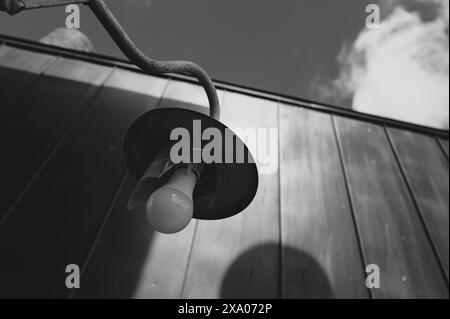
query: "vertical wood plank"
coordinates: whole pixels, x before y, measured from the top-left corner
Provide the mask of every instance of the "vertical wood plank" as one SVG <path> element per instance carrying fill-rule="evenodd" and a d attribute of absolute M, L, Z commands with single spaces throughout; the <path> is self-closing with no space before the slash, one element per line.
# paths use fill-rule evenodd
<path fill-rule="evenodd" d="M 188 298 L 279 298 L 279 204 L 278 169 L 272 174 L 260 174 L 259 188 L 255 198 L 248 208 L 239 214 L 225 220 L 211 221 L 199 221 L 184 286 L 183 297 Z M 278 106 L 276 102 L 259 99 L 244 95 L 226 92 L 221 110 L 221 121 L 231 128 L 277 128 Z M 270 150 L 278 165 L 278 138 Z M 258 162 L 258 157 L 255 149 L 250 150 Z"/>
<path fill-rule="evenodd" d="M 27 297 L 66 297 L 70 292 L 65 286 L 65 266 L 73 263 L 82 266 L 125 172 L 125 165 L 122 152 L 123 141 L 128 127 L 136 118 L 156 104 L 166 84 L 165 80 L 141 75 L 128 71 L 116 70 L 98 96 L 95 102 L 79 120 L 64 140 L 0 230 L 0 283 L 0 295 Z M 61 104 L 53 103 L 52 108 L 59 108 Z M 49 97 L 53 94 L 53 90 L 45 91 Z M 28 268 L 33 264 L 33 272 Z M 141 94 L 144 89 L 146 94 Z"/>
<path fill-rule="evenodd" d="M 54 56 L 26 51 L 10 47 L 4 46 L 0 52 L 0 115 L 35 82 L 36 82 L 40 74 L 52 64 L 57 58 Z"/>
<path fill-rule="evenodd" d="M 298 253 L 282 254 L 283 298 L 368 298 L 368 292 L 365 286 L 365 275 L 356 232 L 341 165 L 331 118 L 329 114 L 312 111 L 296 107 L 280 106 L 280 186 L 282 245 L 296 249 Z"/>
<path fill-rule="evenodd" d="M 380 272 L 380 288 L 371 290 L 376 298 L 448 298 L 448 292 L 446 283 L 431 245 L 427 237 L 416 208 L 413 203 L 391 149 L 385 133 L 382 127 L 364 122 L 338 117 L 336 123 L 339 139 L 349 183 L 350 190 L 355 210 L 356 219 L 361 235 L 361 242 L 366 258 L 366 263 L 379 265 Z"/>
<path fill-rule="evenodd" d="M 394 147 L 418 205 L 423 218 L 444 268 L 448 281 L 449 265 L 449 182 L 448 176 L 449 172 L 448 162 L 434 138 L 420 134 L 414 133 L 404 130 L 390 128 L 388 131 Z"/>
<path fill-rule="evenodd" d="M 149 249 L 142 269 L 140 279 L 132 297 L 141 299 L 146 298 L 150 299 L 157 298 L 179 298 L 181 293 L 185 270 L 187 266 L 193 235 L 195 231 L 195 222 L 191 222 L 184 230 L 176 234 L 165 234 L 154 232 L 151 248 Z M 151 229 L 145 219 L 145 226 L 149 229 Z M 144 211 L 139 214 L 144 217 Z"/>

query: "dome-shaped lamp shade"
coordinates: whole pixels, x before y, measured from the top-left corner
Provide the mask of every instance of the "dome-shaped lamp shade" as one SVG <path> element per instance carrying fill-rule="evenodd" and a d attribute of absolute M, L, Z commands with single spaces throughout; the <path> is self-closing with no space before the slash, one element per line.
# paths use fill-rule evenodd
<path fill-rule="evenodd" d="M 194 207 L 193 218 L 212 220 L 230 217 L 242 211 L 252 202 L 258 187 L 258 176 L 257 167 L 251 154 L 242 140 L 222 123 L 206 115 L 185 109 L 173 108 L 153 109 L 143 115 L 133 123 L 128 132 L 125 141 L 124 149 L 127 166 L 131 175 L 138 181 L 161 153 L 169 154 L 169 148 L 177 142 L 170 139 L 171 133 L 174 129 L 181 128 L 187 130 L 190 136 L 190 163 L 183 162 L 183 164 L 193 163 L 194 153 L 200 151 L 195 146 L 199 142 L 202 150 L 211 140 L 202 140 L 201 133 L 209 128 L 213 128 L 220 133 L 221 158 L 212 163 L 205 163 L 204 159 L 200 157 L 202 167 L 200 176 L 195 186 L 193 196 Z M 156 178 L 151 187 L 155 190 L 165 184 L 173 174 L 173 170 L 168 170 L 165 174 Z M 201 131 L 197 130 L 200 124 Z"/>

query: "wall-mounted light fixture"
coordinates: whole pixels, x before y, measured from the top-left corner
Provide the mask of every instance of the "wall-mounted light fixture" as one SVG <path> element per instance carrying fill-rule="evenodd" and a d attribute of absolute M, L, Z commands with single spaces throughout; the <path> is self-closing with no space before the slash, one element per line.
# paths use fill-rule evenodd
<path fill-rule="evenodd" d="M 252 201 L 256 193 L 258 185 L 258 173 L 254 159 L 241 139 L 219 121 L 219 103 L 215 87 L 207 73 L 197 64 L 187 61 L 159 61 L 149 58 L 138 49 L 113 15 L 103 0 L 0 0 L 0 9 L 13 15 L 25 10 L 80 3 L 88 5 L 122 51 L 131 61 L 145 72 L 153 75 L 172 73 L 184 74 L 195 77 L 205 89 L 209 102 L 210 116 L 190 110 L 178 108 L 171 108 L 151 110 L 143 115 L 133 123 L 126 135 L 124 149 L 127 166 L 130 173 L 138 182 L 137 186 L 130 199 L 128 207 L 132 208 L 141 206 L 146 208 L 147 218 L 156 230 L 166 233 L 173 233 L 185 228 L 192 218 L 211 220 L 227 218 L 244 210 Z M 202 154 L 209 141 L 198 140 L 194 123 L 200 123 L 202 130 L 212 129 L 224 138 L 221 139 L 219 160 L 205 161 Z M 174 142 L 170 137 L 174 129 L 184 129 L 192 139 L 189 147 L 190 153 L 189 160 L 176 162 L 171 159 L 170 153 Z"/>

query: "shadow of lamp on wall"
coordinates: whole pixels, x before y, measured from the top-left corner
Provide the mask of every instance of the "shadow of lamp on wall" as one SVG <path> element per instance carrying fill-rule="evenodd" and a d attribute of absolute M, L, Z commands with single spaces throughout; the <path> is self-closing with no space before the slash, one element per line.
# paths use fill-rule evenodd
<path fill-rule="evenodd" d="M 332 286 L 326 272 L 313 256 L 306 252 L 290 246 L 281 245 L 277 243 L 268 242 L 259 244 L 250 248 L 237 257 L 228 268 L 222 280 L 220 291 L 220 297 L 224 299 L 271 299 L 275 298 L 302 299 L 329 299 L 334 298 Z M 269 256 L 275 256 L 279 254 L 282 256 L 274 267 L 274 260 Z M 264 261 L 264 265 L 261 265 L 261 261 Z"/>
<path fill-rule="evenodd" d="M 258 173 L 254 159 L 246 146 L 239 137 L 219 121 L 219 103 L 215 87 L 207 73 L 197 64 L 187 61 L 160 61 L 151 59 L 139 50 L 118 22 L 103 0 L 0 0 L 0 10 L 13 15 L 25 10 L 73 4 L 83 4 L 88 5 L 124 54 L 136 65 L 146 73 L 155 75 L 173 73 L 182 74 L 195 77 L 204 88 L 208 98 L 210 110 L 210 116 L 190 110 L 178 108 L 168 108 L 151 110 L 143 115 L 132 124 L 125 138 L 124 150 L 127 166 L 130 173 L 138 182 L 128 204 L 129 209 L 145 207 L 147 219 L 157 231 L 165 233 L 175 233 L 186 227 L 192 218 L 214 220 L 230 217 L 244 210 L 252 201 L 256 193 L 258 185 Z M 188 155 L 181 160 L 173 160 L 171 152 L 176 145 L 172 134 L 177 130 L 187 133 L 188 138 L 185 144 Z M 209 132 L 213 140 L 209 141 L 202 140 L 202 132 Z M 214 161 L 204 159 L 204 152 L 214 153 Z M 211 148 L 210 142 L 215 141 L 216 134 L 220 136 L 220 143 Z"/>

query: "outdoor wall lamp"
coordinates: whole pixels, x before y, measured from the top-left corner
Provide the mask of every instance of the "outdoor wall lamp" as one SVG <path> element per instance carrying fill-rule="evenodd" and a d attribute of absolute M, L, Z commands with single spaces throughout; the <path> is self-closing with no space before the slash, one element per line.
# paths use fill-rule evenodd
<path fill-rule="evenodd" d="M 234 215 L 245 209 L 252 201 L 256 193 L 258 185 L 258 172 L 254 159 L 246 146 L 239 137 L 219 121 L 219 103 L 215 87 L 207 73 L 200 66 L 188 61 L 159 61 L 149 58 L 138 49 L 113 15 L 103 0 L 0 0 L 0 9 L 14 15 L 24 10 L 66 5 L 79 3 L 88 5 L 116 43 L 129 60 L 147 73 L 156 75 L 160 74 L 175 73 L 189 75 L 195 77 L 205 89 L 209 102 L 210 116 L 190 110 L 178 108 L 168 108 L 151 110 L 143 115 L 132 124 L 125 138 L 124 150 L 127 166 L 130 173 L 138 182 L 128 204 L 128 208 L 145 207 L 148 220 L 156 230 L 165 233 L 175 233 L 187 226 L 191 218 L 210 220 L 223 219 Z M 173 161 L 171 154 L 175 143 L 171 136 L 175 129 L 181 129 L 189 133 L 189 160 Z M 214 161 L 206 161 L 202 155 L 209 143 L 199 138 L 198 122 L 204 132 L 208 131 L 226 138 L 221 138 L 220 143 L 214 152 L 219 151 Z"/>

